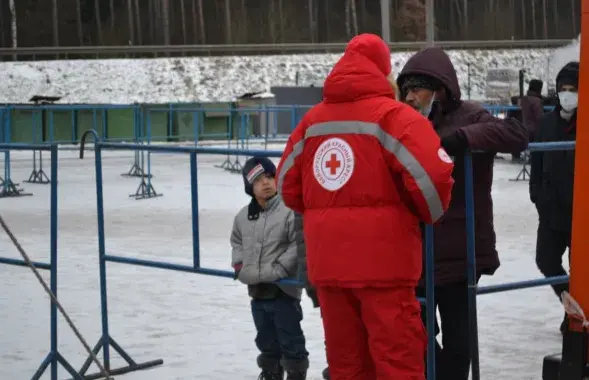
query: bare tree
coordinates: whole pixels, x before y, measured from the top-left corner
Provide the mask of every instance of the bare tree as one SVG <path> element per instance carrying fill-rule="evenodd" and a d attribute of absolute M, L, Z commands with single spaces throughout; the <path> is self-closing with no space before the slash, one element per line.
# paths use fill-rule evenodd
<path fill-rule="evenodd" d="M 59 46 L 59 32 L 58 13 L 58 9 L 57 0 L 52 0 L 52 10 L 53 32 L 53 42 L 54 46 Z"/>
<path fill-rule="evenodd" d="M 101 21 L 101 14 L 100 9 L 99 0 L 95 0 L 94 2 L 95 16 L 95 20 L 97 28 L 98 41 L 99 45 L 103 45 L 103 37 Z"/>
<path fill-rule="evenodd" d="M 355 0 L 347 0 L 345 6 L 345 21 L 347 37 L 349 39 L 354 35 L 358 35 L 358 28 L 357 11 L 356 4 Z"/>
<path fill-rule="evenodd" d="M 127 5 L 128 21 L 127 19 L 128 25 L 129 41 L 127 42 L 131 45 L 134 45 L 135 41 L 133 40 L 135 39 L 134 34 L 134 25 L 133 8 L 133 4 L 132 0 L 127 0 Z"/>
<path fill-rule="evenodd" d="M 309 31 L 310 35 L 311 43 L 316 43 L 317 35 L 317 24 L 315 14 L 317 13 L 314 11 L 315 7 L 315 1 L 313 0 L 308 0 L 309 23 Z"/>
<path fill-rule="evenodd" d="M 240 23 L 241 27 L 241 32 L 240 34 L 243 42 L 247 44 L 248 38 L 248 26 L 249 22 L 248 15 L 248 9 L 246 5 L 246 0 L 241 0 L 241 14 L 242 22 Z"/>
<path fill-rule="evenodd" d="M 115 11 L 114 0 L 110 0 L 109 3 L 110 20 L 111 32 L 114 33 L 115 33 L 116 20 L 115 19 Z"/>
<path fill-rule="evenodd" d="M 168 0 L 161 0 L 161 2 L 159 2 L 162 21 L 162 25 L 163 41 L 164 45 L 169 46 L 170 44 L 170 34 L 169 11 L 169 4 Z"/>
<path fill-rule="evenodd" d="M 536 1 L 534 0 L 530 0 L 532 9 L 531 11 L 532 17 L 532 31 L 533 29 L 532 38 L 535 39 L 537 38 L 536 30 L 537 32 L 536 17 Z"/>
<path fill-rule="evenodd" d="M 344 10 L 345 16 L 345 22 L 346 36 L 348 40 L 351 37 L 352 33 L 351 27 L 350 8 L 350 1 L 352 0 L 347 0 L 345 4 L 345 12 Z"/>
<path fill-rule="evenodd" d="M 352 25 L 353 34 L 356 35 L 358 34 L 358 22 L 357 11 L 356 0 L 349 0 L 349 6 L 351 11 Z"/>
<path fill-rule="evenodd" d="M 280 40 L 283 44 L 285 41 L 285 27 L 284 22 L 285 24 L 284 15 L 284 5 L 283 0 L 278 0 L 278 10 L 279 14 L 280 30 Z"/>
<path fill-rule="evenodd" d="M 542 0 L 542 6 L 543 26 L 543 37 L 544 39 L 548 39 L 548 26 L 547 17 L 546 0 Z"/>
<path fill-rule="evenodd" d="M 80 46 L 84 46 L 84 39 L 82 22 L 81 5 L 80 0 L 76 0 L 76 24 L 78 37 Z"/>
<path fill-rule="evenodd" d="M 265 0 L 269 3 L 269 8 L 267 14 L 268 18 L 269 34 L 270 32 L 271 43 L 275 43 L 277 42 L 276 31 L 276 24 L 275 19 L 276 21 L 275 12 L 276 14 L 275 5 L 275 1 L 273 0 Z"/>
<path fill-rule="evenodd" d="M 181 24 L 182 28 L 183 44 L 186 45 L 187 43 L 187 29 L 186 25 L 185 8 L 185 0 L 180 0 L 180 4 Z"/>
<path fill-rule="evenodd" d="M 198 0 L 199 20 L 201 39 L 201 43 L 205 45 L 207 41 L 206 36 L 205 20 L 203 8 L 203 0 Z"/>
<path fill-rule="evenodd" d="M 225 37 L 227 45 L 232 43 L 232 38 L 231 17 L 231 11 L 230 0 L 225 0 L 225 5 L 224 9 L 225 17 Z"/>
<path fill-rule="evenodd" d="M 134 6 L 135 4 L 134 10 L 134 14 L 135 22 L 137 33 L 137 41 L 138 45 L 142 45 L 143 43 L 143 35 L 142 30 L 141 15 L 139 5 L 139 0 L 134 0 Z"/>
<path fill-rule="evenodd" d="M 17 48 L 18 46 L 17 25 L 17 16 L 15 4 L 14 0 L 9 0 L 9 6 L 11 17 L 11 30 L 12 48 Z M 17 60 L 17 56 L 15 53 L 13 56 L 13 60 L 15 61 Z"/>

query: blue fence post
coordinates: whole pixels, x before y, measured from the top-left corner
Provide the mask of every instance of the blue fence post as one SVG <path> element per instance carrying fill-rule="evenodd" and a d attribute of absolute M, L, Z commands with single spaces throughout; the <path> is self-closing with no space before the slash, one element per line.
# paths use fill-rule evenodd
<path fill-rule="evenodd" d="M 145 175 L 141 177 L 140 183 L 135 193 L 128 196 L 133 197 L 137 200 L 162 196 L 162 194 L 156 192 L 151 180 L 152 177 L 151 172 L 151 152 L 147 151 L 147 172 L 144 171 L 145 165 L 145 151 L 141 150 L 141 167 L 142 171 Z M 142 143 L 142 144 L 150 145 L 152 136 L 152 123 L 151 112 L 148 108 L 147 112 L 146 125 L 146 137 Z"/>
<path fill-rule="evenodd" d="M 428 338 L 427 355 L 427 380 L 436 380 L 436 354 L 436 333 L 435 329 L 437 316 L 436 317 L 435 296 L 435 282 L 434 239 L 434 232 L 433 225 L 425 225 L 425 232 L 426 254 L 426 274 L 425 278 L 426 286 L 426 318 Z"/>
<path fill-rule="evenodd" d="M 199 213 L 198 190 L 198 181 L 197 152 L 190 152 L 190 171 L 191 193 L 192 228 L 193 250 L 193 264 L 194 268 L 200 268 L 200 251 L 199 228 Z"/>
<path fill-rule="evenodd" d="M 57 253 L 58 243 L 58 160 L 58 148 L 57 144 L 52 144 L 50 152 L 51 163 L 50 164 L 50 174 L 51 178 L 50 191 L 50 263 L 51 267 L 50 274 L 50 289 L 57 298 L 57 263 L 58 257 Z M 51 376 L 52 380 L 58 380 L 57 366 L 58 362 L 58 335 L 57 333 L 58 325 L 57 304 L 51 301 L 50 311 L 51 337 L 51 353 L 52 357 L 51 364 Z"/>
<path fill-rule="evenodd" d="M 480 380 L 480 375 L 478 332 L 477 297 L 476 253 L 475 255 L 475 210 L 473 188 L 473 175 L 472 152 L 466 152 L 464 159 L 466 224 L 467 271 L 468 291 L 469 323 L 469 340 L 470 352 L 472 363 L 472 380 Z"/>
<path fill-rule="evenodd" d="M 13 182 L 11 176 L 11 153 L 9 148 L 4 151 L 4 178 L 0 180 L 0 198 L 24 196 L 32 196 L 32 194 L 23 192 L 25 191 L 19 187 L 19 185 Z M 9 106 L 4 109 L 4 143 L 7 144 L 11 143 L 12 119 L 12 113 L 15 107 Z"/>

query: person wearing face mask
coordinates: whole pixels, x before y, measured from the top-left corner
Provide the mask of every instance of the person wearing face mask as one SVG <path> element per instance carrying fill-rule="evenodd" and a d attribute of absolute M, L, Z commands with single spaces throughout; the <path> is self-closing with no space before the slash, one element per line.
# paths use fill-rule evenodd
<path fill-rule="evenodd" d="M 466 224 L 464 154 L 467 149 L 485 151 L 472 156 L 474 178 L 476 269 L 477 277 L 494 274 L 500 263 L 496 248 L 491 191 L 493 176 L 494 157 L 497 152 L 508 153 L 524 150 L 527 146 L 529 133 L 521 123 L 513 118 L 499 119 L 494 117 L 479 104 L 461 100 L 461 92 L 455 69 L 448 55 L 439 48 L 431 47 L 420 51 L 410 58 L 397 78 L 402 100 L 431 120 L 431 126 L 441 138 L 442 146 L 454 159 L 455 166 L 452 175 L 455 181 L 450 205 L 444 216 L 434 225 L 435 287 L 435 303 L 439 311 L 442 329 L 442 344 L 436 347 L 437 380 L 468 380 L 470 366 L 467 273 Z M 426 296 L 423 279 L 416 290 L 417 296 Z M 425 308 L 422 308 L 422 317 L 425 322 Z"/>
<path fill-rule="evenodd" d="M 538 212 L 539 220 L 536 249 L 536 262 L 539 269 L 546 277 L 558 276 L 567 274 L 562 265 L 562 258 L 568 247 L 570 255 L 575 150 L 565 151 L 534 151 L 531 155 L 531 172 L 529 185 L 530 197 Z M 536 142 L 569 141 L 576 141 L 576 116 L 578 96 L 579 62 L 570 62 L 563 67 L 556 77 L 557 93 L 557 103 L 553 111 L 545 115 L 540 121 L 536 136 Z M 568 290 L 568 284 L 552 285 L 555 294 L 560 298 L 563 291 Z M 561 332 L 565 332 L 567 328 L 567 320 L 566 316 L 561 325 Z"/>

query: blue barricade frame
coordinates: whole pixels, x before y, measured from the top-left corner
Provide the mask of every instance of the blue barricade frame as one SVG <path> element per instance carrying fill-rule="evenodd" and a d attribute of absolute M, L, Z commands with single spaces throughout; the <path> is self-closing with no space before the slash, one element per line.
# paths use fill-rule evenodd
<path fill-rule="evenodd" d="M 50 271 L 50 289 L 57 297 L 57 289 L 58 273 L 57 269 L 58 261 L 58 144 L 10 144 L 0 143 L 0 151 L 10 152 L 14 150 L 21 151 L 34 151 L 45 152 L 49 151 L 51 160 L 50 167 L 50 256 L 49 263 L 41 262 L 33 262 L 34 266 L 39 269 Z M 58 380 L 58 364 L 61 364 L 68 373 L 76 380 L 84 380 L 84 377 L 77 371 L 72 366 L 59 351 L 58 346 L 58 321 L 57 306 L 54 302 L 50 301 L 50 351 L 41 363 L 39 367 L 32 377 L 32 380 L 39 380 L 49 368 L 51 380 Z M 0 257 L 0 264 L 4 264 L 18 266 L 28 266 L 24 260 Z"/>
<path fill-rule="evenodd" d="M 101 345 L 104 352 L 105 367 L 110 368 L 109 346 L 119 350 L 109 334 L 106 283 L 106 262 L 112 262 L 229 278 L 233 278 L 234 272 L 201 267 L 198 222 L 198 183 L 197 154 L 254 156 L 279 158 L 283 155 L 281 151 L 229 149 L 192 146 L 160 146 L 136 144 L 100 142 L 96 131 L 87 131 L 82 139 L 80 158 L 83 158 L 84 144 L 87 135 L 92 134 L 95 139 L 95 154 L 100 276 L 102 324 L 102 335 L 97 346 Z M 138 150 L 156 153 L 173 153 L 188 154 L 190 158 L 191 192 L 192 210 L 193 266 L 165 262 L 110 255 L 106 253 L 105 246 L 104 219 L 104 204 L 102 186 L 102 164 L 101 153 L 102 149 L 115 150 Z M 472 365 L 472 380 L 480 380 L 480 368 L 477 317 L 477 295 L 508 291 L 568 282 L 569 276 L 536 279 L 479 287 L 476 281 L 476 266 L 472 154 L 478 152 L 467 152 L 464 157 L 465 163 L 465 178 L 467 230 L 467 270 L 469 313 L 469 324 Z M 428 340 L 428 352 L 427 367 L 428 379 L 435 380 L 435 330 L 436 312 L 434 306 L 435 293 L 434 272 L 434 252 L 433 239 L 434 229 L 432 225 L 427 225 L 425 229 L 426 268 L 425 272 L 426 288 L 426 299 L 419 302 L 426 304 Z M 535 151 L 571 150 L 575 147 L 575 142 L 531 143 L 528 149 Z M 121 370 L 121 374 L 151 367 L 164 363 L 161 359 L 148 362 L 144 367 L 131 365 Z M 301 281 L 288 279 L 280 282 L 301 286 Z"/>

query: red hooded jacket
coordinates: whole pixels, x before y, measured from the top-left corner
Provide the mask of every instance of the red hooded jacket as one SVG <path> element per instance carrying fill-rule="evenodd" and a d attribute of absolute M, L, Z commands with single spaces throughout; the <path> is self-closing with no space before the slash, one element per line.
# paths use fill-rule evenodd
<path fill-rule="evenodd" d="M 440 218 L 448 206 L 453 183 L 451 175 L 454 164 L 440 145 L 440 140 L 429 121 L 410 107 L 395 100 L 393 89 L 387 78 L 391 71 L 390 52 L 386 44 L 377 35 L 363 34 L 351 39 L 343 56 L 336 64 L 324 83 L 324 100 L 309 111 L 290 136 L 277 171 L 278 190 L 287 206 L 297 212 L 304 213 L 304 227 L 309 281 L 316 286 L 362 287 L 367 286 L 416 286 L 422 270 L 422 249 L 419 222 L 431 223 Z"/>

